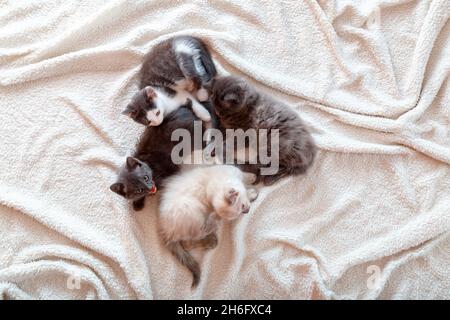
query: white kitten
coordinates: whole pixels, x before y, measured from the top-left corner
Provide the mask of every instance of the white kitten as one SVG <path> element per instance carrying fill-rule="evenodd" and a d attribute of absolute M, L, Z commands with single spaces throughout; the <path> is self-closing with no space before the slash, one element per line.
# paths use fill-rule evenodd
<path fill-rule="evenodd" d="M 193 273 L 193 288 L 198 284 L 200 277 L 200 269 L 198 264 L 187 249 L 194 247 L 213 248 L 217 243 L 217 238 L 215 234 L 220 219 L 233 220 L 243 213 L 248 213 L 250 206 L 250 202 L 257 198 L 257 193 L 255 189 L 245 187 L 255 181 L 255 175 L 243 172 L 236 167 L 227 165 L 216 165 L 200 167 L 187 171 L 183 171 L 178 175 L 167 179 L 164 185 L 160 206 L 158 221 L 159 230 L 165 243 L 177 259 Z"/>

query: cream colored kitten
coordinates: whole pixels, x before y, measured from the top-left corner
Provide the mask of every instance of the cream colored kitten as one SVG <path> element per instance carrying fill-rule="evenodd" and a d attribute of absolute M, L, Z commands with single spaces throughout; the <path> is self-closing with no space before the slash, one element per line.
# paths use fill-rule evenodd
<path fill-rule="evenodd" d="M 232 220 L 238 218 L 240 214 L 249 212 L 250 204 L 257 196 L 257 190 L 246 187 L 255 180 L 255 175 L 243 172 L 236 167 L 227 165 L 213 165 L 200 167 L 185 171 L 176 176 L 167 179 L 164 185 L 164 192 L 162 193 L 158 221 L 159 229 L 164 242 L 178 260 L 192 272 L 193 276 L 192 288 L 196 286 L 200 279 L 200 266 L 187 250 L 195 247 L 212 248 L 217 245 L 217 238 L 215 232 L 221 219 Z"/>

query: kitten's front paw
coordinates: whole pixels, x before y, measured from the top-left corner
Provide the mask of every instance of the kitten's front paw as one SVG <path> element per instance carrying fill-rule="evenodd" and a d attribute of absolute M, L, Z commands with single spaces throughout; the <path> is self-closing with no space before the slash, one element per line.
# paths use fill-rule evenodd
<path fill-rule="evenodd" d="M 197 95 L 198 100 L 201 102 L 207 101 L 209 97 L 207 90 L 204 88 L 202 88 L 198 90 Z"/>
<path fill-rule="evenodd" d="M 244 183 L 248 185 L 253 184 L 254 184 L 257 179 L 257 175 L 253 173 L 249 172 L 243 172 L 244 178 Z"/>
<path fill-rule="evenodd" d="M 258 195 L 258 191 L 254 188 L 249 188 L 251 189 L 247 189 L 247 195 L 249 199 L 251 202 L 257 199 Z"/>
<path fill-rule="evenodd" d="M 133 208 L 135 211 L 139 211 L 143 209 L 145 204 L 145 198 L 141 198 L 141 199 L 134 201 L 133 201 L 132 205 L 133 203 Z"/>
<path fill-rule="evenodd" d="M 208 112 L 204 112 L 206 113 L 202 114 L 201 119 L 202 121 L 206 122 L 210 122 L 211 120 L 211 116 Z"/>
<path fill-rule="evenodd" d="M 252 185 L 256 185 L 260 183 L 263 179 L 261 175 L 260 174 L 256 174 L 256 178 L 252 184 Z"/>

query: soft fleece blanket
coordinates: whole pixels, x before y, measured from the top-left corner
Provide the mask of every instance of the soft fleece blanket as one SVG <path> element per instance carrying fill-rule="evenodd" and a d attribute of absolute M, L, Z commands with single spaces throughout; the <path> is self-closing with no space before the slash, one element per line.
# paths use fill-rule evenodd
<path fill-rule="evenodd" d="M 0 0 L 0 297 L 7 299 L 37 298 L 78 299 L 246 298 L 333 299 L 450 298 L 450 85 L 450 4 L 449 0 L 306 1 L 16 1 Z M 209 45 L 221 74 L 231 73 L 245 77 L 261 89 L 284 100 L 301 115 L 310 126 L 320 151 L 314 166 L 305 176 L 285 179 L 272 187 L 263 188 L 249 215 L 222 227 L 219 246 L 202 257 L 202 280 L 197 290 L 190 290 L 190 274 L 176 263 L 159 241 L 156 232 L 157 198 L 153 198 L 143 212 L 134 213 L 127 203 L 108 189 L 126 155 L 130 153 L 143 128 L 119 114 L 137 88 L 137 74 L 143 54 L 159 41 L 179 33 L 199 36 Z"/>

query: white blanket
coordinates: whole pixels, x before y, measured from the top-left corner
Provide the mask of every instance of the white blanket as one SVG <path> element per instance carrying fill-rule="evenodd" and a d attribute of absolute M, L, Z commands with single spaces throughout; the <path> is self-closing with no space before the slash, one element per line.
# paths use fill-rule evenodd
<path fill-rule="evenodd" d="M 0 1 L 0 298 L 97 298 L 104 299 L 219 298 L 358 299 L 387 298 L 450 298 L 450 85 L 450 0 L 323 1 L 124 1 Z M 219 246 L 202 257 L 202 281 L 196 291 L 190 288 L 191 275 L 179 265 L 160 243 L 155 229 L 157 199 L 153 198 L 142 212 L 134 213 L 125 200 L 108 190 L 126 156 L 130 154 L 143 128 L 119 114 L 137 88 L 137 73 L 143 55 L 157 42 L 179 33 L 200 36 L 210 47 L 220 72 L 246 77 L 259 88 L 286 101 L 309 123 L 320 150 L 313 168 L 304 176 L 285 179 L 272 187 L 263 188 L 250 214 L 221 228 Z"/>

